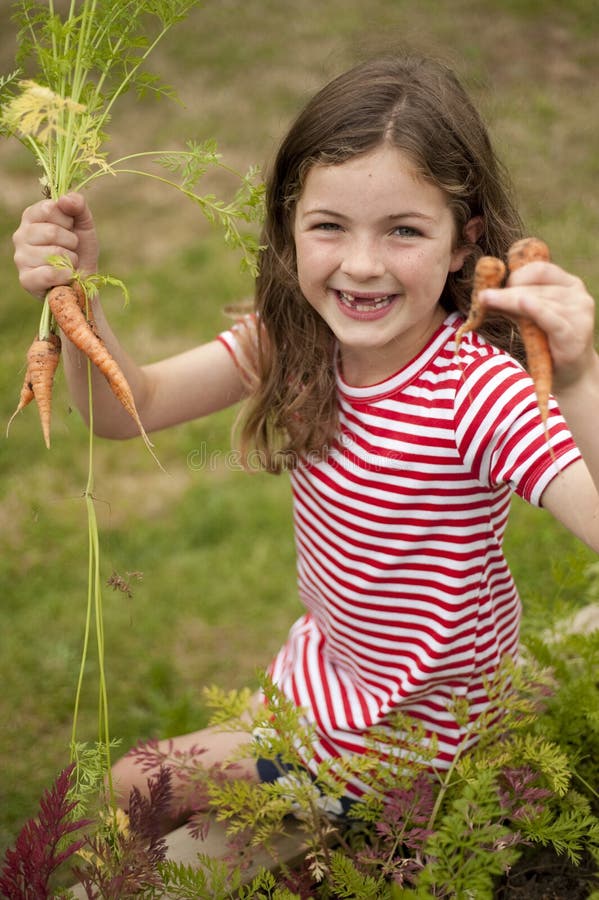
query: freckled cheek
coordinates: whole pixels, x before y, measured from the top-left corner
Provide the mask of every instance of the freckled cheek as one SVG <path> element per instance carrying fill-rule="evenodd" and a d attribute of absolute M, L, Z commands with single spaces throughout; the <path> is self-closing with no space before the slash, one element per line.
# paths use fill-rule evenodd
<path fill-rule="evenodd" d="M 450 253 L 440 250 L 433 254 L 423 254 L 419 259 L 414 261 L 414 270 L 419 270 L 431 277 L 436 277 L 444 279 L 449 269 L 451 261 Z"/>
<path fill-rule="evenodd" d="M 317 249 L 296 247 L 296 256 L 298 277 L 300 282 L 300 287 L 303 284 L 321 284 L 323 279 L 327 278 L 335 268 L 335 264 L 331 259 L 329 254 L 321 252 Z"/>
<path fill-rule="evenodd" d="M 391 261 L 387 267 L 390 272 L 394 273 L 398 281 L 406 286 L 410 285 L 414 286 L 420 283 L 424 279 L 430 278 L 430 262 L 415 256 L 408 260 L 403 260 L 400 265 L 394 265 Z"/>
<path fill-rule="evenodd" d="M 315 278 L 315 271 L 313 262 L 304 254 L 298 254 L 297 259 L 297 273 L 300 290 L 309 301 L 313 298 L 316 286 L 318 282 Z"/>
<path fill-rule="evenodd" d="M 448 260 L 440 254 L 433 257 L 424 253 L 415 255 L 409 260 L 404 260 L 400 270 L 396 266 L 396 277 L 408 292 L 414 296 L 438 299 L 442 291 L 446 281 L 448 270 Z"/>

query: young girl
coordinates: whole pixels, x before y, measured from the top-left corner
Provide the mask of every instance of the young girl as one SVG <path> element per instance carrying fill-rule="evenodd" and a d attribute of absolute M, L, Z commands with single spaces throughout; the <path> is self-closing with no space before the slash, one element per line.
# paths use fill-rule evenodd
<path fill-rule="evenodd" d="M 517 657 L 520 603 L 501 549 L 512 491 L 547 510 L 589 546 L 599 550 L 599 441 L 599 358 L 593 347 L 593 303 L 580 280 L 552 263 L 533 262 L 512 274 L 505 288 L 485 291 L 481 299 L 493 313 L 491 326 L 463 339 L 457 353 L 455 336 L 468 304 L 474 263 L 482 253 L 502 257 L 522 231 L 483 123 L 454 75 L 442 65 L 423 59 L 384 58 L 361 64 L 331 82 L 305 107 L 285 138 L 270 173 L 255 314 L 203 346 L 150 365 L 137 365 L 124 353 L 96 302 L 96 326 L 127 376 L 148 433 L 247 400 L 241 447 L 270 470 L 290 469 L 293 485 L 299 590 L 306 609 L 269 669 L 274 681 L 315 726 L 317 739 L 303 763 L 312 772 L 319 761 L 364 751 L 367 733 L 398 709 L 419 720 L 439 740 L 435 766 L 448 767 L 465 733 L 449 709 L 455 695 L 467 699 L 473 719 L 489 706 L 483 682 L 496 672 L 504 654 Z M 39 297 L 66 276 L 45 262 L 52 253 L 65 253 L 82 273 L 96 271 L 98 247 L 92 217 L 82 196 L 72 194 L 27 208 L 15 236 L 15 258 L 23 287 Z M 555 393 L 545 434 L 513 321 L 521 313 L 534 320 L 548 335 L 554 366 Z M 136 428 L 98 375 L 94 384 L 94 422 L 98 434 L 112 438 L 133 437 Z M 205 746 L 206 765 L 220 760 L 249 737 L 208 730 L 177 738 L 175 747 Z M 86 367 L 65 340 L 65 364 L 70 391 L 82 414 L 87 417 Z M 114 767 L 122 797 L 146 779 L 127 756 Z M 270 777 L 248 756 L 245 772 L 251 778 Z M 364 787 L 357 778 L 347 785 L 347 798 L 360 798 Z M 182 381 L 198 390 L 179 391 Z"/>

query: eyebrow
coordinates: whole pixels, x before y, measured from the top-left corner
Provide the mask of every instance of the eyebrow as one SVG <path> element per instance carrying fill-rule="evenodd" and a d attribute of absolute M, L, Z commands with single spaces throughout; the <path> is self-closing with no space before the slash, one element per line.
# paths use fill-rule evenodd
<path fill-rule="evenodd" d="M 415 211 L 408 211 L 404 212 L 390 214 L 383 218 L 390 222 L 405 219 L 418 219 L 428 221 L 434 221 L 433 217 L 427 215 L 423 213 Z M 338 211 L 321 208 L 311 208 L 304 211 L 303 216 L 319 215 L 341 219 L 347 219 L 348 217 Z"/>

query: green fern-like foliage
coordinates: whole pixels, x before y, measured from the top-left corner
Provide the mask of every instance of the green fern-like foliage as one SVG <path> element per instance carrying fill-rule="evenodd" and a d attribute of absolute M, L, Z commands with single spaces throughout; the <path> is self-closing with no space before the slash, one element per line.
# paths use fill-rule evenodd
<path fill-rule="evenodd" d="M 468 896 L 467 890 L 475 897 L 491 897 L 494 879 L 516 861 L 518 853 L 514 846 L 516 841 L 513 833 L 503 819 L 498 793 L 495 772 L 483 769 L 476 780 L 466 784 L 457 797 L 451 799 L 434 833 L 426 843 L 426 853 L 429 861 L 417 879 L 419 886 L 429 889 L 442 887 L 443 891 L 434 896 Z"/>
<path fill-rule="evenodd" d="M 159 869 L 164 885 L 168 885 L 169 896 L 178 900 L 224 900 L 235 896 L 241 886 L 241 874 L 238 869 L 231 871 L 230 867 L 223 861 L 206 856 L 198 853 L 197 863 L 193 866 L 167 861 L 161 862 Z"/>
<path fill-rule="evenodd" d="M 201 784 L 212 816 L 226 823 L 231 847 L 226 859 L 215 860 L 201 854 L 193 867 L 160 860 L 156 890 L 146 888 L 145 897 L 202 898 L 272 898 L 276 900 L 358 898 L 377 900 L 491 900 L 501 877 L 534 847 L 547 848 L 575 865 L 594 859 L 599 869 L 599 823 L 594 786 L 578 775 L 582 760 L 577 746 L 594 746 L 593 718 L 585 706 L 596 690 L 588 665 L 597 649 L 589 635 L 541 645 L 517 667 L 508 661 L 488 687 L 489 695 L 502 702 L 505 716 L 490 715 L 471 720 L 469 711 L 459 699 L 454 710 L 478 744 L 460 754 L 448 771 L 431 769 L 431 748 L 418 724 L 397 715 L 392 727 L 374 731 L 368 754 L 319 767 L 315 775 L 308 776 L 301 763 L 314 735 L 298 710 L 265 677 L 262 682 L 268 705 L 250 715 L 250 691 L 224 693 L 214 688 L 206 693 L 214 710 L 213 725 L 259 734 L 253 751 L 281 766 L 281 782 L 263 784 L 223 777 L 223 771 L 208 772 L 177 757 L 161 762 L 183 767 L 180 774 Z M 347 820 L 331 818 L 321 799 L 338 800 L 346 781 L 357 776 L 368 789 Z M 299 863 L 288 869 L 277 856 L 273 843 L 288 827 L 294 816 Z M 262 869 L 249 880 L 240 862 L 259 846 L 272 851 L 273 871 Z M 374 764 L 382 744 L 387 753 L 406 760 L 402 769 Z M 583 683 L 585 671 L 592 685 L 583 692 L 582 710 L 573 708 L 573 685 Z M 103 766 L 89 751 L 90 785 Z"/>
<path fill-rule="evenodd" d="M 548 698 L 544 714 L 537 724 L 537 729 L 551 741 L 557 744 L 575 764 L 578 786 L 589 794 L 595 814 L 599 813 L 599 717 L 599 630 L 585 635 L 579 633 L 566 636 L 559 645 L 547 644 L 537 650 L 553 669 L 560 689 Z"/>
<path fill-rule="evenodd" d="M 85 2 L 73 6 L 69 15 L 62 17 L 47 0 L 17 0 L 13 8 L 13 18 L 19 27 L 17 62 L 27 75 L 35 68 L 37 81 L 54 89 L 60 86 L 66 95 L 78 94 L 80 102 L 91 102 L 93 112 L 102 103 L 110 103 L 115 96 L 135 86 L 141 91 L 152 89 L 170 96 L 174 93 L 171 87 L 159 83 L 155 76 L 149 76 L 142 67 L 152 46 L 175 25 L 184 20 L 194 6 L 198 5 L 197 0 L 129 0 L 117 4 L 110 0 L 94 0 L 92 18 Z M 77 79 L 81 69 L 94 76 L 81 85 Z"/>
<path fill-rule="evenodd" d="M 329 888 L 334 891 L 334 897 L 350 899 L 359 897 L 365 900 L 380 900 L 391 896 L 389 886 L 383 878 L 370 876 L 361 872 L 347 855 L 338 851 L 332 854 L 330 872 L 328 878 Z"/>
<path fill-rule="evenodd" d="M 597 857 L 598 821 L 588 797 L 574 789 L 578 759 L 565 745 L 549 736 L 545 724 L 565 702 L 559 699 L 560 679 L 531 654 L 519 667 L 507 661 L 487 688 L 490 697 L 505 710 L 501 719 L 493 712 L 473 720 L 459 699 L 454 713 L 468 725 L 467 739 L 478 739 L 474 748 L 462 753 L 448 772 L 430 772 L 433 751 L 416 723 L 398 715 L 391 728 L 379 729 L 371 735 L 372 755 L 331 764 L 313 780 L 302 770 L 300 748 L 309 747 L 311 734 L 298 711 L 265 680 L 268 707 L 249 725 L 238 696 L 212 693 L 211 700 L 219 709 L 220 721 L 235 713 L 230 726 L 263 729 L 258 753 L 273 759 L 284 758 L 294 775 L 275 785 L 228 783 L 215 786 L 210 797 L 219 818 L 229 821 L 231 833 L 250 833 L 250 843 L 266 843 L 284 828 L 289 811 L 306 825 L 306 870 L 311 878 L 313 897 L 432 898 L 490 898 L 498 878 L 515 864 L 526 845 L 546 846 L 578 863 L 584 853 Z M 357 775 L 369 789 L 362 803 L 354 808 L 349 823 L 332 822 L 313 801 L 315 784 L 327 796 L 338 797 L 344 778 Z M 400 770 L 372 763 L 381 745 L 406 761 Z M 588 730 L 588 718 L 579 721 Z M 566 697 L 570 687 L 564 678 Z"/>
<path fill-rule="evenodd" d="M 277 878 L 271 871 L 261 868 L 248 884 L 244 884 L 239 869 L 232 869 L 224 862 L 199 853 L 197 864 L 193 866 L 181 864 L 170 861 L 161 863 L 159 869 L 163 880 L 164 888 L 168 890 L 168 897 L 172 900 L 231 900 L 235 898 L 241 900 L 302 900 L 299 896 L 277 883 Z"/>
<path fill-rule="evenodd" d="M 576 863 L 589 856 L 599 860 L 599 821 L 592 807 L 592 791 L 581 791 L 577 771 L 578 757 L 547 733 L 546 720 L 566 711 L 560 690 L 567 696 L 570 687 L 530 653 L 519 667 L 507 661 L 486 688 L 494 704 L 502 704 L 503 717 L 491 712 L 475 719 L 459 697 L 453 713 L 464 725 L 466 742 L 476 738 L 475 747 L 461 753 L 447 772 L 430 768 L 436 751 L 418 723 L 398 714 L 388 726 L 371 732 L 367 754 L 327 763 L 310 776 L 301 765 L 313 739 L 313 730 L 290 702 L 264 677 L 265 708 L 249 715 L 250 692 L 207 691 L 207 698 L 215 711 L 212 724 L 259 735 L 252 751 L 280 766 L 281 780 L 270 785 L 201 774 L 213 816 L 226 823 L 232 846 L 272 848 L 273 839 L 285 832 L 293 814 L 304 862 L 289 872 L 283 865 L 279 874 L 262 872 L 247 886 L 232 852 L 229 865 L 201 859 L 202 875 L 168 866 L 162 870 L 172 896 L 220 896 L 225 882 L 233 897 L 369 898 L 373 900 L 492 897 L 496 883 L 529 846 L 547 847 Z M 368 791 L 347 820 L 332 819 L 322 802 L 323 796 L 333 803 L 343 794 L 345 782 L 358 777 Z M 379 751 L 402 764 L 393 766 L 377 763 Z M 272 850 L 275 867 L 281 864 Z M 587 717 L 578 722 L 588 728 Z M 301 884 L 301 894 L 292 893 Z"/>

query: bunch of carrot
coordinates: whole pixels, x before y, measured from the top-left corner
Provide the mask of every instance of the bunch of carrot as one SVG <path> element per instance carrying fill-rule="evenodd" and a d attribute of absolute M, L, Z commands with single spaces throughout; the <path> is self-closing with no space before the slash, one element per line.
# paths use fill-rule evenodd
<path fill-rule="evenodd" d="M 96 332 L 93 318 L 88 312 L 87 296 L 81 283 L 76 279 L 69 285 L 56 286 L 47 293 L 46 300 L 56 325 L 63 333 L 98 369 L 105 377 L 113 393 L 134 420 L 147 446 L 151 446 L 139 417 L 131 389 L 119 365 L 113 358 Z M 8 424 L 9 427 L 15 416 L 33 400 L 37 403 L 45 445 L 50 447 L 50 428 L 53 381 L 60 357 L 61 341 L 58 334 L 50 333 L 47 338 L 36 337 L 32 343 L 27 354 L 27 368 L 18 404 Z"/>
<path fill-rule="evenodd" d="M 542 421 L 546 428 L 548 414 L 548 407 L 552 381 L 552 360 L 546 335 L 536 324 L 526 317 L 520 316 L 517 321 L 526 353 L 527 368 L 534 384 Z M 464 334 L 481 327 L 485 317 L 485 310 L 479 300 L 479 293 L 486 288 L 494 288 L 502 285 L 506 272 L 506 268 L 502 260 L 489 256 L 483 256 L 476 262 L 469 314 L 467 319 L 456 333 L 456 350 Z M 530 237 L 515 242 L 510 248 L 507 257 L 508 269 L 510 273 L 533 261 L 550 261 L 550 254 L 547 246 L 541 239 Z"/>

